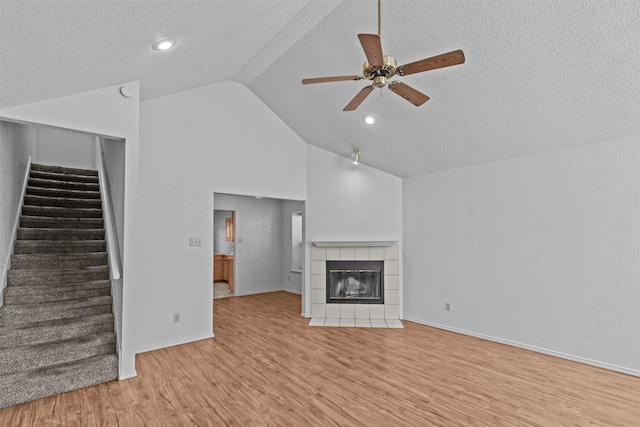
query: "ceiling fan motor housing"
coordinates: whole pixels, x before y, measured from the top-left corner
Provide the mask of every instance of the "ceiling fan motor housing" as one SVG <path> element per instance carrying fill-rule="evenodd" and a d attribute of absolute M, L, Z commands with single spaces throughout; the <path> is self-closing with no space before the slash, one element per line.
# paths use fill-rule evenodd
<path fill-rule="evenodd" d="M 367 61 L 364 62 L 363 67 L 363 76 L 368 79 L 373 79 L 375 87 L 382 87 L 386 84 L 386 79 L 391 77 L 396 74 L 397 65 L 395 58 L 387 55 L 383 55 L 383 66 L 373 66 Z"/>

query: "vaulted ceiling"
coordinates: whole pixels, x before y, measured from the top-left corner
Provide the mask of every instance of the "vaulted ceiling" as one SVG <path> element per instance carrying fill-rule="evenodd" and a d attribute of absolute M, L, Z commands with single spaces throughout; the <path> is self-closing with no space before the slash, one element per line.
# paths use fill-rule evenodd
<path fill-rule="evenodd" d="M 556 1 L 456 0 L 382 0 L 382 49 L 403 64 L 458 49 L 465 51 L 465 64 L 397 78 L 430 96 L 430 100 L 418 108 L 385 88 L 375 90 L 354 113 L 341 111 L 367 81 L 349 81 L 302 86 L 302 78 L 361 74 L 365 57 L 356 34 L 377 32 L 377 0 L 311 1 L 296 0 L 258 1 L 14 1 L 0 0 L 0 109 L 140 79 L 142 101 L 229 79 L 246 85 L 291 128 L 307 142 L 349 158 L 356 147 L 363 149 L 362 162 L 400 177 L 405 177 L 640 134 L 640 1 L 560 0 Z M 168 52 L 154 52 L 150 45 L 162 36 L 178 39 L 177 48 Z M 377 124 L 368 128 L 361 119 L 367 112 L 378 119 Z"/>

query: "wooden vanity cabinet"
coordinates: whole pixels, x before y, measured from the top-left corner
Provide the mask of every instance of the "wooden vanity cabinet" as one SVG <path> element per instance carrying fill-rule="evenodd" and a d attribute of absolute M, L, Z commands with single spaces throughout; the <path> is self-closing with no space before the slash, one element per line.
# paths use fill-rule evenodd
<path fill-rule="evenodd" d="M 213 280 L 214 282 L 218 282 L 223 281 L 222 276 L 223 269 L 222 266 L 222 256 L 224 256 L 220 254 L 216 254 L 214 255 L 213 266 Z"/>
<path fill-rule="evenodd" d="M 233 292 L 234 273 L 233 269 L 234 255 L 218 254 L 214 254 L 213 271 L 214 282 L 227 282 L 229 285 L 230 291 Z"/>

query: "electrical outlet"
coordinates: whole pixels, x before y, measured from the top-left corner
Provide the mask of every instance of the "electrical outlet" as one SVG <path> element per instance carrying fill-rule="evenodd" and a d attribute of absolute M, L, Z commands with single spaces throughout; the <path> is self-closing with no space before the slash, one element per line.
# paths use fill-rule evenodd
<path fill-rule="evenodd" d="M 193 247 L 196 246 L 202 246 L 202 238 L 196 237 L 191 237 L 189 240 L 189 245 Z"/>
<path fill-rule="evenodd" d="M 447 302 L 446 304 L 445 302 L 445 310 L 447 311 L 451 311 L 451 304 Z"/>
<path fill-rule="evenodd" d="M 180 313 L 174 313 L 173 318 L 173 322 L 175 323 L 179 323 L 180 321 Z"/>

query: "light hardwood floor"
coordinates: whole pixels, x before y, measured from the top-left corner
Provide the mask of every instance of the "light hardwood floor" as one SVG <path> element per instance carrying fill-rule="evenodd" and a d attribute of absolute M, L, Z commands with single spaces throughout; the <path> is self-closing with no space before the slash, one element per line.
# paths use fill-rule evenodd
<path fill-rule="evenodd" d="M 640 378 L 626 375 L 499 344 L 406 322 L 404 329 L 307 328 L 308 319 L 300 318 L 300 297 L 284 292 L 215 300 L 215 338 L 138 355 L 137 360 L 138 377 L 120 382 L 113 382 L 0 410 L 0 426 L 256 426 L 626 426 L 640 426 Z"/>

